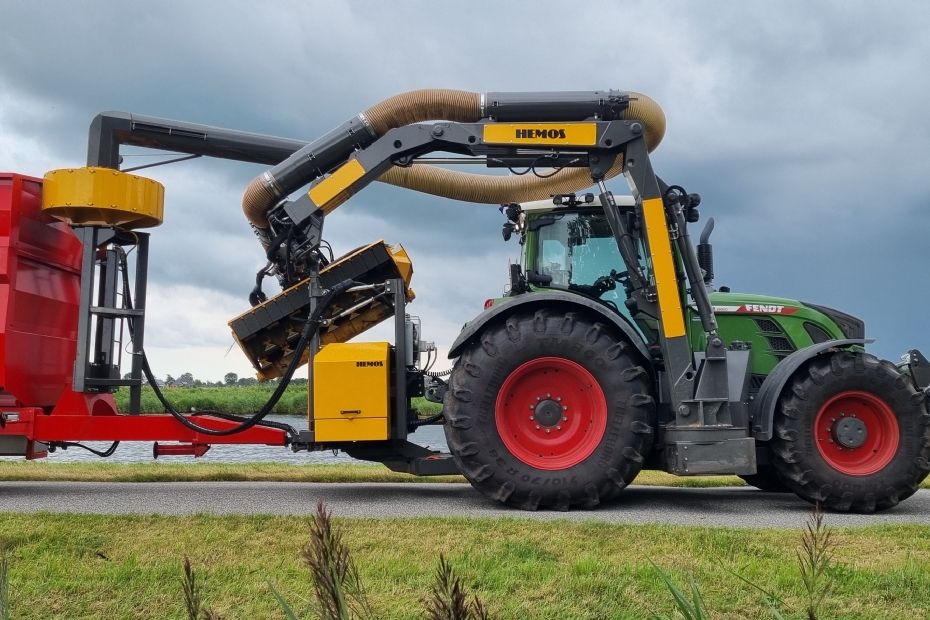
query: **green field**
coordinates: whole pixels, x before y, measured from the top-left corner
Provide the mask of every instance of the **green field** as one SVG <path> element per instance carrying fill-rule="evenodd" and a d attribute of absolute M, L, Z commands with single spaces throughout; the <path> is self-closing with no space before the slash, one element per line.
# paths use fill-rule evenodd
<path fill-rule="evenodd" d="M 781 595 L 787 618 L 802 618 L 803 588 L 795 560 L 800 531 L 736 529 L 532 521 L 517 519 L 455 519 L 339 519 L 369 592 L 377 618 L 422 618 L 421 603 L 429 588 L 438 554 L 443 552 L 457 568 L 467 586 L 480 594 L 497 619 L 644 619 L 654 612 L 672 613 L 671 598 L 648 562 L 651 558 L 683 586 L 692 572 L 717 619 L 770 618 L 762 594 L 737 580 L 731 570 Z M 310 575 L 299 559 L 299 548 L 307 541 L 307 519 L 254 516 L 131 517 L 37 514 L 0 514 L 0 532 L 11 547 L 11 618 L 166 619 L 184 617 L 180 581 L 182 557 L 188 555 L 204 584 L 204 602 L 225 618 L 284 618 L 264 580 L 270 580 L 302 617 L 309 618 Z M 835 591 L 827 600 L 820 618 L 869 619 L 927 618 L 930 598 L 930 527 L 911 525 L 836 530 Z"/>
<path fill-rule="evenodd" d="M 195 410 L 216 410 L 239 415 L 251 414 L 260 409 L 270 397 L 276 386 L 272 384 L 247 386 L 174 388 L 162 390 L 166 398 L 176 410 L 185 413 Z M 307 415 L 307 393 L 306 386 L 289 384 L 272 413 L 294 415 Z M 163 413 L 165 409 L 151 388 L 144 387 L 142 393 L 141 408 L 143 413 Z M 422 398 L 415 398 L 413 402 L 413 408 L 425 416 L 437 413 L 442 409 L 439 403 L 431 403 Z M 120 412 L 128 412 L 129 390 L 123 389 L 113 395 Z"/>

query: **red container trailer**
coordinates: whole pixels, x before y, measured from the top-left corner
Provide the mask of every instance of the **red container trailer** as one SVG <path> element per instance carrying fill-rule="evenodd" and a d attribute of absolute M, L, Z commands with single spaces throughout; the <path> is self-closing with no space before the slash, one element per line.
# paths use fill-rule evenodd
<path fill-rule="evenodd" d="M 284 431 L 259 425 L 233 436 L 208 436 L 188 428 L 170 415 L 119 415 L 111 393 L 73 392 L 82 269 L 82 242 L 68 225 L 47 215 L 41 209 L 43 180 L 12 173 L 0 173 L 0 455 L 40 458 L 47 455 L 49 446 L 78 441 L 167 441 L 181 444 L 162 446 L 155 453 L 201 455 L 211 443 L 287 444 Z M 206 428 L 220 430 L 238 426 L 234 421 L 199 415 L 196 423 Z"/>

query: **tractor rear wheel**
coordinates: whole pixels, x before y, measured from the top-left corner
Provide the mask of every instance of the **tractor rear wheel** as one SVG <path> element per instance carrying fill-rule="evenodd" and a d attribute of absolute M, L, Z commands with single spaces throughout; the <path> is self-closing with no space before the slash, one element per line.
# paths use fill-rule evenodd
<path fill-rule="evenodd" d="M 814 358 L 790 379 L 780 399 L 774 422 L 774 436 L 770 444 L 772 462 L 789 488 L 804 499 L 832 510 L 868 513 L 888 509 L 915 493 L 930 469 L 930 418 L 924 393 L 915 390 L 910 381 L 890 363 L 861 352 L 839 352 Z"/>
<path fill-rule="evenodd" d="M 446 440 L 460 470 L 474 487 L 490 498 L 527 510 L 589 508 L 614 497 L 636 477 L 652 445 L 655 421 L 655 407 L 649 374 L 636 360 L 637 353 L 606 326 L 576 312 L 557 313 L 542 310 L 531 314 L 518 314 L 487 330 L 456 361 L 444 402 Z"/>

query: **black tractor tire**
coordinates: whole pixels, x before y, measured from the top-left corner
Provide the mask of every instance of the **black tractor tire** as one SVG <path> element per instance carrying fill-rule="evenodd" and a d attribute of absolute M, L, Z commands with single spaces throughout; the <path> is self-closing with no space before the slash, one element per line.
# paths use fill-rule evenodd
<path fill-rule="evenodd" d="M 652 447 L 656 417 L 651 376 L 642 365 L 637 352 L 608 327 L 579 312 L 542 311 L 516 314 L 489 328 L 463 352 L 455 364 L 444 402 L 446 439 L 451 452 L 461 472 L 475 488 L 488 497 L 523 510 L 589 508 L 613 498 L 635 478 Z M 591 454 L 574 453 L 579 462 L 528 464 L 536 455 L 517 457 L 503 441 L 500 429 L 516 430 L 512 437 L 531 436 L 525 441 L 537 441 L 532 426 L 533 407 L 555 402 L 556 393 L 525 397 L 530 407 L 516 401 L 530 393 L 556 391 L 535 385 L 555 385 L 553 375 L 528 377 L 531 388 L 502 391 L 503 385 L 513 386 L 527 367 L 547 363 L 549 359 L 570 369 L 580 367 L 590 386 L 603 392 L 603 407 L 597 408 L 606 419 L 603 434 L 578 435 L 578 428 L 593 428 L 584 416 L 596 416 L 578 407 L 578 421 L 564 417 L 565 430 L 551 427 L 552 435 L 539 435 L 542 442 L 562 431 L 572 431 L 561 437 L 577 437 Z M 576 390 L 566 390 L 566 403 Z M 498 423 L 499 393 L 503 403 Z M 548 430 L 535 426 L 540 433 Z M 531 401 L 544 399 L 537 405 Z"/>
<path fill-rule="evenodd" d="M 792 491 L 779 476 L 775 467 L 771 465 L 760 465 L 757 469 L 757 473 L 752 475 L 744 475 L 738 476 L 748 484 L 762 491 L 774 493 L 790 493 Z"/>
<path fill-rule="evenodd" d="M 916 390 L 909 379 L 899 373 L 893 364 L 862 352 L 836 352 L 815 357 L 795 373 L 781 394 L 774 418 L 774 436 L 770 444 L 770 458 L 785 484 L 801 498 L 833 511 L 867 513 L 889 509 L 916 492 L 920 483 L 930 473 L 930 414 L 925 393 Z M 879 443 L 844 448 L 841 443 L 850 441 L 850 428 L 848 414 L 868 438 Z M 845 422 L 843 441 L 836 434 Z M 856 417 L 855 412 L 860 402 L 864 408 Z"/>

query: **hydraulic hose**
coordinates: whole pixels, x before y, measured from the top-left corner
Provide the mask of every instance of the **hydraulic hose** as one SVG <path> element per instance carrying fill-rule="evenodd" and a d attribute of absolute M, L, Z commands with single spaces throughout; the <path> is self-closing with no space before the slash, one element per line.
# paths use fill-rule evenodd
<path fill-rule="evenodd" d="M 664 136 L 666 119 L 661 109 L 652 99 L 637 93 L 612 90 L 526 93 L 478 93 L 440 89 L 426 89 L 399 94 L 371 107 L 298 151 L 279 164 L 255 178 L 246 189 L 243 198 L 243 211 L 251 223 L 259 228 L 267 228 L 267 212 L 285 196 L 342 164 L 355 151 L 367 147 L 390 129 L 424 121 L 441 120 L 468 123 L 488 119 L 501 122 L 568 122 L 596 118 L 603 120 L 637 120 L 643 123 L 645 140 L 650 151 L 656 148 Z M 409 169 L 391 169 L 378 180 L 418 191 L 470 202 L 497 204 L 547 198 L 550 194 L 579 190 L 592 185 L 586 169 L 562 170 L 545 179 L 467 174 L 417 164 Z M 622 161 L 607 173 L 609 178 L 622 170 Z"/>
<path fill-rule="evenodd" d="M 432 425 L 444 419 L 444 414 L 445 413 L 441 412 L 432 416 L 425 418 L 413 420 L 408 422 L 408 429 L 412 429 L 427 425 Z"/>
<path fill-rule="evenodd" d="M 201 434 L 213 436 L 226 436 L 236 434 L 258 425 L 267 426 L 285 431 L 291 440 L 297 433 L 290 425 L 262 421 L 273 409 L 282 396 L 300 363 L 302 356 L 312 337 L 319 330 L 322 314 L 334 299 L 350 288 L 361 284 L 353 280 L 344 280 L 327 290 L 306 321 L 288 367 L 271 396 L 262 408 L 248 419 L 222 412 L 206 411 L 197 412 L 203 415 L 211 415 L 232 421 L 242 421 L 239 425 L 229 429 L 217 430 L 198 425 L 176 410 L 166 398 L 159 388 L 144 351 L 142 353 L 142 370 L 153 391 L 167 412 L 186 427 Z M 120 253 L 123 278 L 123 291 L 125 307 L 132 309 L 132 301 L 128 277 L 127 258 L 125 253 Z M 134 335 L 133 321 L 129 318 L 128 323 L 130 338 Z M 119 446 L 117 441 L 113 446 L 103 456 L 109 456 Z M 78 446 L 93 451 L 84 446 Z"/>
<path fill-rule="evenodd" d="M 212 429 L 196 424 L 175 409 L 167 400 L 157 385 L 147 360 L 143 355 L 143 371 L 156 396 L 168 412 L 184 426 L 199 433 L 211 436 L 228 436 L 242 432 L 262 422 L 263 418 L 269 414 L 280 399 L 300 363 L 301 358 L 310 340 L 319 328 L 322 313 L 336 297 L 347 289 L 360 284 L 352 280 L 345 280 L 329 289 L 308 318 L 303 329 L 291 361 L 284 375 L 270 398 L 260 410 L 237 426 L 232 428 L 221 430 Z M 222 416 L 227 420 L 233 416 Z"/>

